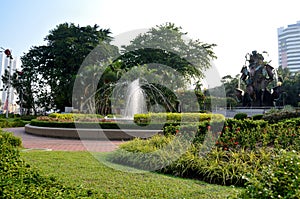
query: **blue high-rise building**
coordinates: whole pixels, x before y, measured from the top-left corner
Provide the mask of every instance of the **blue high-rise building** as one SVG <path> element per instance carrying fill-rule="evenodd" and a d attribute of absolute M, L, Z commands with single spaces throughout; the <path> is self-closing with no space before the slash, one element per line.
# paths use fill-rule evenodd
<path fill-rule="evenodd" d="M 282 27 L 278 28 L 277 33 L 278 31 L 278 50 L 279 66 L 282 66 L 282 68 L 288 68 L 291 72 L 295 72 L 300 71 L 300 21 L 296 21 L 298 22 L 295 24 L 288 25 L 286 28 Z"/>

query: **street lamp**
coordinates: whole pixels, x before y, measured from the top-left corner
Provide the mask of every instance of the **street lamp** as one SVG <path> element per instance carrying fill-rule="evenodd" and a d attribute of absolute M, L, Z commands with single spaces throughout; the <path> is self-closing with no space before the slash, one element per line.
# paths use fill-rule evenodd
<path fill-rule="evenodd" d="M 13 56 L 12 58 L 11 50 L 7 49 L 5 49 L 2 47 L 0 48 L 5 51 L 4 52 L 4 54 L 5 54 L 8 59 L 9 57 L 9 67 L 8 65 L 9 71 L 8 78 L 7 93 L 7 98 L 5 103 L 6 109 L 6 118 L 8 118 L 9 106 L 10 89 L 11 84 L 10 86 L 11 71 L 12 63 Z M 0 51 L 1 52 L 3 52 L 3 51 Z"/>

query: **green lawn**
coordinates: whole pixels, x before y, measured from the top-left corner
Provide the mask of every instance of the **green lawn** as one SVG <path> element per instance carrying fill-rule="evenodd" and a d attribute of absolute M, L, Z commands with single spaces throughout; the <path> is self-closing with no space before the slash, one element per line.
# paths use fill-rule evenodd
<path fill-rule="evenodd" d="M 226 198 L 230 195 L 234 195 L 240 192 L 242 189 L 208 184 L 201 181 L 195 180 L 178 178 L 149 172 L 145 173 L 139 173 L 125 172 L 108 167 L 98 161 L 88 152 L 56 152 L 52 151 L 48 152 L 44 151 L 32 151 L 30 152 L 22 152 L 21 154 L 22 158 L 32 166 L 37 168 L 41 173 L 42 175 L 53 176 L 66 185 L 71 186 L 81 186 L 90 189 L 95 190 L 98 194 L 97 198 L 181 198 L 199 198 L 204 199 L 208 198 L 215 199 L 222 199 Z"/>

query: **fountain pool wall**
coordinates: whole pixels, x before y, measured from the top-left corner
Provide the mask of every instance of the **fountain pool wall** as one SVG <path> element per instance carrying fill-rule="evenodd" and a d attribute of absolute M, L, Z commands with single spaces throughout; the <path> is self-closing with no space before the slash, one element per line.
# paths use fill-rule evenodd
<path fill-rule="evenodd" d="M 129 140 L 135 138 L 149 138 L 157 134 L 163 134 L 163 130 L 150 130 L 130 129 L 87 129 L 65 128 L 59 128 L 43 127 L 33 126 L 28 124 L 26 125 L 25 126 L 25 132 L 31 134 L 40 136 L 60 138 L 79 139 L 103 140 Z"/>

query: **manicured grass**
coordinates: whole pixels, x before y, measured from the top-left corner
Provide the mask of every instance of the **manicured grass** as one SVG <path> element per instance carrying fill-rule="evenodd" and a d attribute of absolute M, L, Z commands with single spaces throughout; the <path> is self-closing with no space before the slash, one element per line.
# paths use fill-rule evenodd
<path fill-rule="evenodd" d="M 243 189 L 208 184 L 201 181 L 195 180 L 178 178 L 170 176 L 147 172 L 148 173 L 141 173 L 125 172 L 108 167 L 98 161 L 88 152 L 65 152 L 61 151 L 57 152 L 51 151 L 32 151 L 30 152 L 22 152 L 21 155 L 23 159 L 29 163 L 32 167 L 36 167 L 42 175 L 53 176 L 63 183 L 68 186 L 81 186 L 84 188 L 95 190 L 98 194 L 96 198 L 180 198 L 198 198 L 204 199 L 208 198 L 215 199 L 224 199 L 231 195 L 235 195 Z M 103 152 L 100 156 L 106 156 Z"/>

